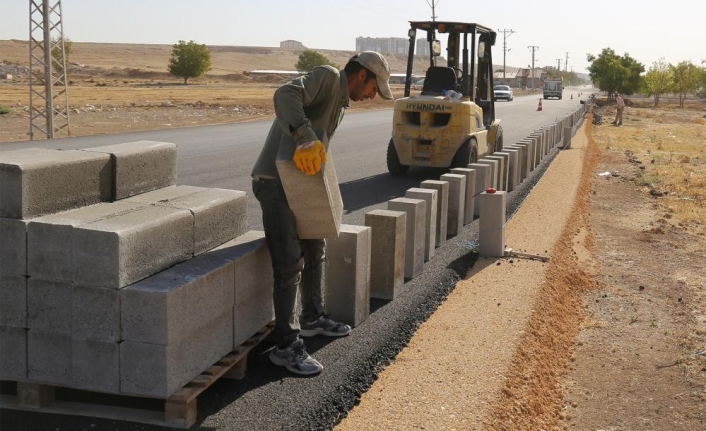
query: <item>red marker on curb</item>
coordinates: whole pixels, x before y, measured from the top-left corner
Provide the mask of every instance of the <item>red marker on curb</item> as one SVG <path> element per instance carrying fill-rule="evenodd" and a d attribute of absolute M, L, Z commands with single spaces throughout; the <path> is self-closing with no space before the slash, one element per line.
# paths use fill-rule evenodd
<path fill-rule="evenodd" d="M 496 193 L 496 189 L 492 188 L 489 188 L 484 191 L 489 194 L 493 194 Z"/>

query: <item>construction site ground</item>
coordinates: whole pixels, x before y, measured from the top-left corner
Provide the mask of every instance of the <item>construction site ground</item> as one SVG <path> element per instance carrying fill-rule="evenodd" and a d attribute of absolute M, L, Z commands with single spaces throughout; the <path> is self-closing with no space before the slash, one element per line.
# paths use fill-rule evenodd
<path fill-rule="evenodd" d="M 696 101 L 681 110 L 672 103 L 653 109 L 646 101 L 628 98 L 623 127 L 612 127 L 612 102 L 599 98 L 595 111 L 575 137 L 571 149 L 560 152 L 506 227 L 508 246 L 516 250 L 551 257 L 548 263 L 521 258 L 479 259 L 467 275 L 409 341 L 338 426 L 342 430 L 426 429 L 431 430 L 693 430 L 706 429 L 706 278 L 703 261 L 706 256 L 706 103 Z M 186 87 L 123 77 L 107 86 L 87 84 L 82 104 L 73 118 L 77 132 L 85 135 L 248 120 L 272 116 L 270 97 L 277 84 L 228 84 L 226 95 L 216 95 L 217 85 L 203 85 L 201 93 Z M 0 105 L 12 107 L 12 112 L 0 116 L 0 143 L 27 140 L 26 84 L 0 83 Z M 0 412 L 1 429 L 20 429 L 31 422 L 32 415 L 19 415 Z M 138 424 L 118 423 L 92 428 L 90 419 L 81 429 L 143 429 Z M 201 429 L 224 429 L 206 420 L 199 424 Z M 377 109 L 374 101 L 358 109 Z M 233 94 L 242 85 L 243 98 Z M 202 98 L 211 93 L 214 102 Z"/>

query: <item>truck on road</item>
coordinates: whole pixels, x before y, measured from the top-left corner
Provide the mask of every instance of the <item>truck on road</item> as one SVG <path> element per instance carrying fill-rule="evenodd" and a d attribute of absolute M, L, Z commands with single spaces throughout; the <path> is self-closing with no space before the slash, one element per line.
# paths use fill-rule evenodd
<path fill-rule="evenodd" d="M 555 97 L 562 100 L 563 88 L 563 77 L 548 77 L 544 79 L 543 96 L 545 100 L 551 97 Z"/>

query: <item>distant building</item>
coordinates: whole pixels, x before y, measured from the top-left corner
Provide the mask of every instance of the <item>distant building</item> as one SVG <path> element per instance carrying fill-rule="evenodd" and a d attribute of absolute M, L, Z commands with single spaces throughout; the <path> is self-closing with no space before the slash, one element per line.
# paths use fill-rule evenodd
<path fill-rule="evenodd" d="M 302 50 L 307 48 L 300 42 L 295 40 L 286 40 L 281 42 L 280 43 L 280 48 L 287 49 L 298 49 Z"/>
<path fill-rule="evenodd" d="M 406 55 L 408 52 L 408 39 L 404 38 L 382 38 L 356 37 L 356 51 L 360 52 L 361 51 L 370 50 L 379 52 L 383 54 L 402 54 Z"/>
<path fill-rule="evenodd" d="M 416 47 L 416 55 L 419 56 L 429 57 L 430 52 L 429 43 L 427 39 L 425 38 L 419 38 L 421 39 L 417 39 L 415 43 Z"/>

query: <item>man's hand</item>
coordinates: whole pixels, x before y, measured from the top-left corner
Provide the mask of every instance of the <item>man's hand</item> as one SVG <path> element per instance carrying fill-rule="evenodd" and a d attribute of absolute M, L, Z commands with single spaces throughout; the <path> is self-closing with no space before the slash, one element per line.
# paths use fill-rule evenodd
<path fill-rule="evenodd" d="M 293 158 L 295 164 L 304 174 L 313 175 L 320 171 L 321 167 L 321 164 L 326 162 L 326 154 L 324 146 L 322 142 L 317 140 L 317 141 L 308 142 L 297 146 Z"/>

